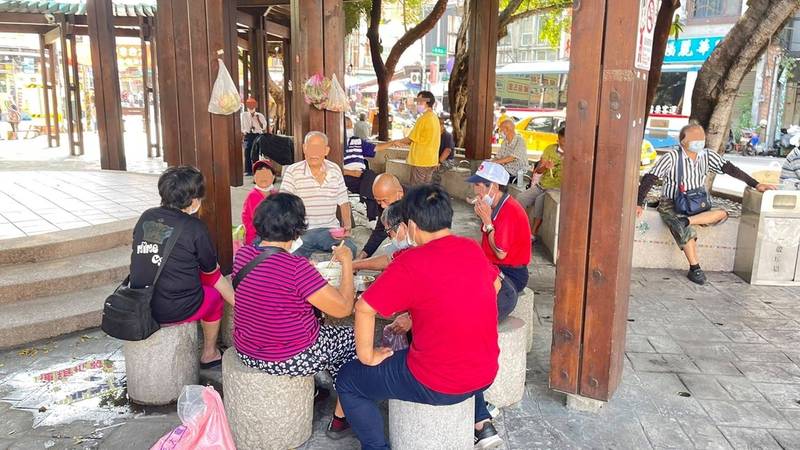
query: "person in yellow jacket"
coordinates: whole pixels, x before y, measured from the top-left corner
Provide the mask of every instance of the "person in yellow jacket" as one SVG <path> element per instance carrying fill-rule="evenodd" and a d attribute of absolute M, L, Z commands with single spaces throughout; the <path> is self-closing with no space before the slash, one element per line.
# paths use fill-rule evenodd
<path fill-rule="evenodd" d="M 400 145 L 410 145 L 410 149 L 407 162 L 411 167 L 411 185 L 431 184 L 433 174 L 439 163 L 439 149 L 441 136 L 439 119 L 433 111 L 433 107 L 436 101 L 434 95 L 428 91 L 420 91 L 415 100 L 419 116 L 413 128 L 407 137 L 381 144 L 376 148 L 383 149 Z"/>

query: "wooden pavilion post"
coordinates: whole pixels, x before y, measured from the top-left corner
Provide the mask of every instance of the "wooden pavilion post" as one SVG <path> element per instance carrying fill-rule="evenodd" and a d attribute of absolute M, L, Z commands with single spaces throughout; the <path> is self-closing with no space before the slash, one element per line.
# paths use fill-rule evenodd
<path fill-rule="evenodd" d="M 492 158 L 491 137 L 494 126 L 494 115 L 496 51 L 496 38 L 498 31 L 498 0 L 467 0 L 472 14 L 468 30 L 468 36 L 470 51 L 470 61 L 471 67 L 467 81 L 471 98 L 467 105 L 465 113 L 467 122 L 465 140 L 466 159 L 471 160 L 483 160 Z"/>
<path fill-rule="evenodd" d="M 263 17 L 256 17 L 256 27 L 251 32 L 251 38 L 250 43 L 252 55 L 251 56 L 253 63 L 251 77 L 253 85 L 252 94 L 257 103 L 257 107 L 259 111 L 266 115 L 267 114 L 268 92 L 266 88 L 266 60 L 265 35 L 263 30 L 264 22 Z"/>
<path fill-rule="evenodd" d="M 141 66 L 143 89 L 143 127 L 146 135 L 147 145 L 147 153 L 150 158 L 160 156 L 160 152 L 158 124 L 158 107 L 156 102 L 154 61 L 151 57 L 149 48 L 152 44 L 152 33 L 153 29 L 150 18 L 139 17 L 139 30 Z"/>
<path fill-rule="evenodd" d="M 101 168 L 107 170 L 126 170 L 126 164 L 119 79 L 116 55 L 116 44 L 114 30 L 114 21 L 112 0 L 87 0 L 87 18 L 93 67 L 93 74 L 95 93 L 95 101 L 101 162 Z"/>
<path fill-rule="evenodd" d="M 293 97 L 291 77 L 292 77 L 291 42 L 289 39 L 284 39 L 282 51 L 283 55 L 283 71 L 284 109 L 284 114 L 283 133 L 288 135 L 292 133 L 293 122 L 292 107 Z"/>
<path fill-rule="evenodd" d="M 40 48 L 40 68 L 42 84 L 42 92 L 45 120 L 45 129 L 48 140 L 48 147 L 54 147 L 58 145 L 57 140 L 58 133 L 56 128 L 56 136 L 54 136 L 51 115 L 51 96 L 50 91 L 54 86 L 49 77 L 50 72 L 48 66 L 48 58 L 49 48 L 46 42 L 45 35 L 39 34 Z"/>
<path fill-rule="evenodd" d="M 157 61 L 157 47 L 155 35 L 156 29 L 154 18 L 150 18 L 148 22 L 150 31 L 149 42 L 149 58 L 151 70 L 151 85 L 153 108 L 153 126 L 155 134 L 156 153 L 155 157 L 162 157 L 162 143 L 160 122 L 159 89 L 157 81 L 158 66 Z"/>
<path fill-rule="evenodd" d="M 73 56 L 72 48 L 75 46 L 74 25 L 71 17 L 60 16 L 60 38 L 62 74 L 64 78 L 64 107 L 66 114 L 65 120 L 67 121 L 68 144 L 71 156 L 79 156 L 83 155 L 81 118 L 78 108 L 80 103 L 79 93 L 79 81 L 76 68 L 77 62 Z"/>
<path fill-rule="evenodd" d="M 636 196 L 650 50 L 652 42 L 652 30 L 648 41 L 647 29 L 654 24 L 657 8 L 652 9 L 652 16 L 639 17 L 641 0 L 597 0 L 578 2 L 573 10 L 570 88 L 567 110 L 567 147 L 564 163 L 559 247 L 551 358 L 550 386 L 554 389 L 593 400 L 608 401 L 616 390 L 622 375 L 627 317 Z M 644 37 L 637 46 L 639 32 Z"/>
<path fill-rule="evenodd" d="M 342 0 L 291 0 L 291 54 L 292 85 L 297 94 L 292 96 L 293 134 L 295 142 L 295 160 L 302 160 L 302 142 L 306 133 L 313 130 L 325 132 L 328 137 L 331 150 L 328 159 L 338 164 L 342 164 L 344 141 L 343 113 L 322 111 L 305 103 L 301 90 L 307 79 L 314 74 L 322 74 L 329 77 L 336 74 L 341 84 L 344 79 L 344 16 Z"/>
<path fill-rule="evenodd" d="M 56 73 L 57 69 L 57 53 L 54 41 L 47 44 L 48 62 L 48 76 L 47 76 L 51 100 L 50 104 L 52 113 L 52 128 L 56 147 L 60 146 L 61 133 L 60 126 L 58 102 L 57 83 L 57 77 Z"/>
<path fill-rule="evenodd" d="M 228 116 L 210 114 L 208 110 L 211 88 L 218 72 L 217 51 L 223 50 L 222 58 L 229 70 L 236 64 L 236 41 L 230 27 L 235 27 L 235 15 L 231 17 L 228 2 L 224 0 L 158 0 L 157 34 L 159 79 L 162 117 L 162 125 L 166 131 L 164 135 L 164 155 L 170 165 L 189 164 L 199 168 L 205 177 L 206 195 L 199 215 L 208 227 L 216 246 L 219 262 L 224 273 L 230 273 L 232 264 L 231 206 L 230 187 L 231 143 L 234 139 L 236 113 Z"/>

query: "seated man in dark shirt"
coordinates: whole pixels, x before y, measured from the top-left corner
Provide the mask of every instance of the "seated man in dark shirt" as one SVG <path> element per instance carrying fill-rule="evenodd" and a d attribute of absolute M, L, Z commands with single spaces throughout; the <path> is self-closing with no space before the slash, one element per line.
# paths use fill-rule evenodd
<path fill-rule="evenodd" d="M 378 205 L 380 206 L 379 217 L 388 206 L 402 199 L 405 191 L 404 187 L 397 178 L 391 174 L 385 173 L 377 176 L 372 186 L 373 196 Z M 358 255 L 358 259 L 363 259 L 372 256 L 381 244 L 388 236 L 386 230 L 382 221 L 378 220 L 375 227 L 363 249 Z"/>
<path fill-rule="evenodd" d="M 444 173 L 456 167 L 456 161 L 454 157 L 455 153 L 455 146 L 454 139 L 451 133 L 446 130 L 445 123 L 445 116 L 439 115 L 441 134 L 439 153 L 439 165 L 435 170 L 433 176 L 433 184 L 441 184 L 441 180 Z"/>

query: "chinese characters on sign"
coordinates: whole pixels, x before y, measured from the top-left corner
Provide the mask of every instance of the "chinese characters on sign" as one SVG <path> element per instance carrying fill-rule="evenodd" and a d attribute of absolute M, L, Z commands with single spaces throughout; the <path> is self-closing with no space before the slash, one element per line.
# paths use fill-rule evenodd
<path fill-rule="evenodd" d="M 649 70 L 651 63 L 651 56 L 654 34 L 655 23 L 658 9 L 655 0 L 641 0 L 640 3 L 638 28 L 635 61 L 635 68 L 642 70 Z"/>
<path fill-rule="evenodd" d="M 668 41 L 665 53 L 664 63 L 700 63 L 706 60 L 723 37 L 707 37 L 691 38 L 671 39 Z"/>

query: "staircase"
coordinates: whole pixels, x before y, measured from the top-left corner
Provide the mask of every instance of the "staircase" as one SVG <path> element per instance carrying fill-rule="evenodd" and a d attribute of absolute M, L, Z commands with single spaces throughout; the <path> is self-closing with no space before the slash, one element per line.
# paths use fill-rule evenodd
<path fill-rule="evenodd" d="M 18 346 L 39 340 L 99 326 L 104 300 L 128 274 L 130 261 L 132 232 L 136 220 L 132 219 L 83 228 L 23 238 L 0 240 L 0 332 L 0 349 Z"/>

